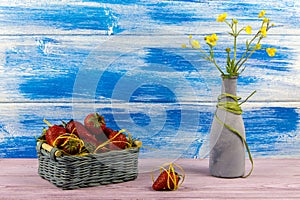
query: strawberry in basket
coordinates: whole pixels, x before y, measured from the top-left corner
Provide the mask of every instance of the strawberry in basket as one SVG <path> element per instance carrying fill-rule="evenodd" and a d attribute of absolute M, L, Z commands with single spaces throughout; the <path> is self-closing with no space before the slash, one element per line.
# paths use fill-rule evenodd
<path fill-rule="evenodd" d="M 128 144 L 128 141 L 125 134 L 122 133 L 122 131 L 112 131 L 109 135 L 108 137 L 110 141 L 110 143 L 109 147 L 111 150 L 124 149 L 125 149 Z"/>
<path fill-rule="evenodd" d="M 66 129 L 62 126 L 56 125 L 52 125 L 46 130 L 45 137 L 47 143 L 52 146 L 58 146 L 64 143 L 64 139 L 58 139 L 58 137 L 63 135 L 67 133 Z"/>
<path fill-rule="evenodd" d="M 117 131 L 107 127 L 103 117 L 97 113 L 91 113 L 86 116 L 84 120 L 84 124 L 78 121 L 70 120 L 68 123 L 62 122 L 63 125 L 53 125 L 45 119 L 44 121 L 49 127 L 44 130 L 44 134 L 41 138 L 53 147 L 56 147 L 62 150 L 67 154 L 74 155 L 79 154 L 85 152 L 93 153 L 97 153 L 106 152 L 112 150 L 120 150 L 133 147 L 133 140 L 130 133 L 124 129 Z"/>
<path fill-rule="evenodd" d="M 63 125 L 52 125 L 51 123 L 44 119 L 44 121 L 49 127 L 45 131 L 45 139 L 48 144 L 54 147 L 56 147 L 60 149 L 67 154 L 74 155 L 80 153 L 84 145 L 83 141 L 79 139 L 77 132 L 73 131 L 70 134 L 67 130 Z"/>
<path fill-rule="evenodd" d="M 132 147 L 133 145 L 133 141 L 132 137 L 130 133 L 124 129 L 117 131 L 107 127 L 104 130 L 104 132 L 108 139 L 96 148 L 95 152 L 99 152 L 98 153 L 102 152 L 106 152 L 112 150 L 120 150 Z M 126 137 L 125 132 L 127 132 L 128 136 L 128 138 Z"/>
<path fill-rule="evenodd" d="M 104 117 L 100 115 L 97 113 L 90 113 L 85 117 L 84 122 L 85 127 L 92 133 L 96 135 L 102 135 L 103 133 L 104 128 L 105 130 L 106 124 L 104 120 Z"/>

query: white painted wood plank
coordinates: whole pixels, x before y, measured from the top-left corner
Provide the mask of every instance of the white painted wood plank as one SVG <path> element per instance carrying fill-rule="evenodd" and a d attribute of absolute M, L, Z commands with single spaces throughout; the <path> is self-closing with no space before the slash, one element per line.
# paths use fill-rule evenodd
<path fill-rule="evenodd" d="M 220 82 L 219 73 L 212 64 L 200 59 L 196 51 L 191 51 L 181 48 L 181 44 L 189 42 L 187 36 L 182 34 L 174 36 L 162 35 L 154 37 L 147 35 L 129 35 L 122 36 L 118 35 L 110 37 L 100 36 L 29 36 L 25 37 L 15 36 L 0 37 L 4 41 L 0 46 L 0 77 L 2 81 L 0 85 L 0 102 L 13 102 L 43 100 L 62 101 L 69 100 L 73 97 L 86 100 L 101 100 L 109 98 L 129 98 L 125 91 L 131 88 L 136 89 L 143 85 L 156 83 L 165 87 L 173 93 L 179 101 L 216 101 L 217 96 L 220 92 Z M 286 36 L 283 42 L 281 36 L 269 36 L 275 46 L 279 48 L 277 57 L 260 59 L 260 55 L 249 60 L 248 67 L 238 82 L 238 94 L 245 99 L 254 90 L 258 91 L 249 101 L 277 102 L 299 102 L 300 92 L 295 92 L 300 89 L 299 45 L 297 36 Z M 157 94 L 148 94 L 138 98 L 149 102 Z M 222 51 L 228 45 L 226 41 L 220 41 L 220 46 L 217 51 Z M 104 72 L 109 75 L 111 79 L 103 78 L 99 81 Z M 87 94 L 76 96 L 76 92 L 81 92 L 81 90 Z M 217 60 L 222 66 L 223 59 Z M 115 97 L 108 96 L 114 91 Z M 104 92 L 98 88 L 105 88 Z M 165 92 L 165 96 L 171 96 Z M 82 89 L 78 91 L 79 85 Z M 266 56 L 265 52 L 260 53 Z"/>
<path fill-rule="evenodd" d="M 87 1 L 85 2 L 73 0 L 59 1 L 51 1 L 43 0 L 38 2 L 13 0 L 5 0 L 0 3 L 2 10 L 0 17 L 5 20 L 0 21 L 0 33 L 8 35 L 15 34 L 45 34 L 49 33 L 58 34 L 108 34 L 110 27 L 118 34 L 123 34 L 127 32 L 134 33 L 150 33 L 154 34 L 186 32 L 194 33 L 210 33 L 210 28 L 220 28 L 220 24 L 215 22 L 216 17 L 223 12 L 228 12 L 230 18 L 233 17 L 251 24 L 253 24 L 253 19 L 257 19 L 257 15 L 261 10 L 265 9 L 268 15 L 277 25 L 285 25 L 276 34 L 284 34 L 292 32 L 299 34 L 299 29 L 294 28 L 300 15 L 298 14 L 299 4 L 297 1 L 286 0 L 280 2 L 259 0 L 254 3 L 248 0 L 238 1 L 228 1 L 224 2 L 215 0 L 213 1 L 159 1 L 155 0 L 145 1 L 108 1 Z"/>
<path fill-rule="evenodd" d="M 0 132 L 0 157 L 8 157 L 31 158 L 36 157 L 36 138 L 42 133 L 42 128 L 46 126 L 42 119 L 46 119 L 55 124 L 60 124 L 62 120 L 66 121 L 73 119 L 83 122 L 83 120 L 87 114 L 95 111 L 105 116 L 107 126 L 117 130 L 125 128 L 136 138 L 142 141 L 145 148 L 140 149 L 142 158 L 157 157 L 164 157 L 163 153 L 167 154 L 167 157 L 174 158 L 182 156 L 186 158 L 200 157 L 201 158 L 205 155 L 199 155 L 200 149 L 208 154 L 208 149 L 204 148 L 208 142 L 210 126 L 212 122 L 215 103 L 210 103 L 186 104 L 182 103 L 179 105 L 167 103 L 121 103 L 82 103 L 50 102 L 30 103 L 24 103 L 0 104 L 0 117 L 1 121 Z M 262 103 L 248 103 L 243 106 L 244 111 L 243 115 L 248 143 L 254 157 L 300 157 L 299 123 L 300 103 Z M 156 154 L 157 149 L 161 150 L 160 154 Z"/>

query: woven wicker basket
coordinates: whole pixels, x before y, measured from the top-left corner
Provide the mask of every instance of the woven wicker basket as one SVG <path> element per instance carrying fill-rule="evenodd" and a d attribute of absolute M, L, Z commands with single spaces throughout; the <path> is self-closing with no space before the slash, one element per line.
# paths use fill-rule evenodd
<path fill-rule="evenodd" d="M 46 150 L 42 147 L 46 144 L 38 141 L 37 145 L 37 149 L 39 165 L 38 172 L 40 176 L 62 189 L 72 189 L 95 186 L 123 182 L 136 179 L 138 174 L 138 160 L 139 146 L 122 150 L 108 151 L 110 152 L 95 154 L 91 154 L 84 156 L 71 156 L 59 155 L 58 149 L 54 148 Z"/>

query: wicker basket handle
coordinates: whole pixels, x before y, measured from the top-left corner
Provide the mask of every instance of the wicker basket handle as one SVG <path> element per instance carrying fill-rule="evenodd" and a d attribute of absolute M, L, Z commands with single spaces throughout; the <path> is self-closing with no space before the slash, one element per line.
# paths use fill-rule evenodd
<path fill-rule="evenodd" d="M 42 148 L 43 149 L 50 153 L 50 158 L 53 160 L 57 159 L 55 158 L 58 157 L 62 156 L 62 152 L 58 149 L 53 147 L 50 145 L 46 143 L 40 142 L 39 141 L 37 145 L 37 149 L 39 152 Z"/>
<path fill-rule="evenodd" d="M 134 140 L 134 145 L 135 143 L 136 147 L 141 148 L 142 146 L 142 141 L 140 141 L 136 140 L 135 142 Z"/>

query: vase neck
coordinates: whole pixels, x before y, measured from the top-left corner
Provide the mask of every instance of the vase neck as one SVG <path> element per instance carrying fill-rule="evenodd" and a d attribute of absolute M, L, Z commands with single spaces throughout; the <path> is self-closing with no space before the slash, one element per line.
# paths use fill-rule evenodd
<path fill-rule="evenodd" d="M 222 88 L 221 92 L 224 93 L 226 93 L 231 94 L 236 96 L 237 86 L 237 78 L 223 78 L 222 81 Z"/>

